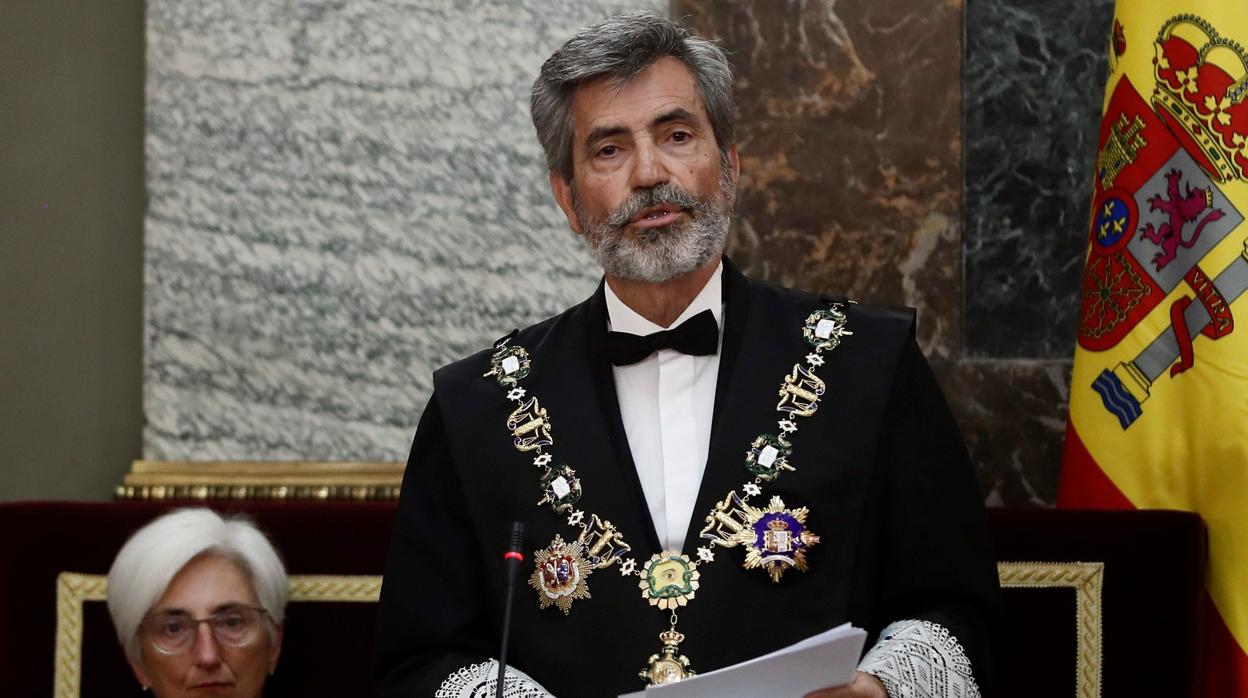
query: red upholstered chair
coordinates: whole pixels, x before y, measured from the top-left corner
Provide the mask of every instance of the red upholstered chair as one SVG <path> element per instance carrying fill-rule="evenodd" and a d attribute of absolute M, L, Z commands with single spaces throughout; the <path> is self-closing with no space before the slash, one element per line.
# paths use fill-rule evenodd
<path fill-rule="evenodd" d="M 997 695 L 1018 698 L 1065 696 L 1166 696 L 1172 698 L 1201 695 L 1197 666 L 1200 655 L 1206 545 L 1204 525 L 1197 514 L 1169 511 L 1077 511 L 1022 509 L 989 509 L 991 535 L 999 562 L 1007 617 L 1007 644 L 998 650 Z"/>
<path fill-rule="evenodd" d="M 1197 515 L 1175 512 L 1096 512 L 998 509 L 989 511 L 990 527 L 1002 571 L 1009 639 L 998 651 L 997 695 L 1012 698 L 1068 696 L 1196 696 L 1205 554 L 1204 528 Z M 101 595 L 101 580 L 120 546 L 133 531 L 175 505 L 149 502 L 110 503 L 20 503 L 0 505 L 0 663 L 6 696 L 50 696 L 58 673 L 62 678 L 60 697 L 142 698 L 143 694 L 127 668 L 103 601 L 86 600 Z M 394 517 L 394 504 L 330 502 L 214 502 L 213 509 L 248 512 L 275 542 L 292 575 L 366 576 L 356 593 L 375 593 L 376 578 L 382 572 Z M 376 614 L 373 603 L 297 601 L 290 603 L 282 660 L 265 693 L 269 696 L 366 696 Z M 58 576 L 68 571 L 88 577 L 60 576 L 62 637 L 81 637 L 81 649 L 71 642 L 57 648 Z"/>
<path fill-rule="evenodd" d="M 167 510 L 196 503 L 119 502 L 115 503 L 19 503 L 0 505 L 0 628 L 0 665 L 5 679 L 4 696 L 70 696 L 120 698 L 146 696 L 130 673 L 103 600 L 103 578 L 122 543 L 138 528 Z M 277 671 L 266 686 L 266 696 L 367 696 L 376 610 L 375 602 L 394 518 L 393 502 L 213 502 L 208 505 L 222 512 L 247 512 L 271 538 L 285 561 L 294 587 L 286 618 L 286 639 Z"/>

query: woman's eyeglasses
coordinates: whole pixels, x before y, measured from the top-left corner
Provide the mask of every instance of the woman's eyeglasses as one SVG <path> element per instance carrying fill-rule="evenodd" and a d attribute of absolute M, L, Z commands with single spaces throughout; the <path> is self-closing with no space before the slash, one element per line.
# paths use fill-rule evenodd
<path fill-rule="evenodd" d="M 184 612 L 161 612 L 150 617 L 141 625 L 147 637 L 155 649 L 164 654 L 178 654 L 186 651 L 194 645 L 200 623 L 207 623 L 214 638 L 220 644 L 235 647 L 244 647 L 255 640 L 261 628 L 264 617 L 267 613 L 263 608 L 239 606 L 223 610 L 204 618 L 197 619 Z"/>

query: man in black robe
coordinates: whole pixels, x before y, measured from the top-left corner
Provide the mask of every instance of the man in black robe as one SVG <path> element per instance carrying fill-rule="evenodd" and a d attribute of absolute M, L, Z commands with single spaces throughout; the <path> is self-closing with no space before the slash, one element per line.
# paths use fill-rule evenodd
<path fill-rule="evenodd" d="M 982 503 L 964 447 L 929 367 L 914 342 L 914 313 L 873 308 L 748 281 L 723 255 L 739 167 L 733 132 L 730 66 L 721 50 L 662 17 L 626 14 L 592 26 L 569 41 L 546 62 L 532 91 L 532 117 L 547 157 L 555 199 L 604 271 L 604 282 L 588 301 L 439 370 L 409 458 L 380 609 L 378 676 L 382 696 L 476 696 L 496 673 L 506 576 L 502 557 L 513 520 L 525 523 L 529 544 L 513 614 L 505 695 L 612 696 L 744 661 L 848 621 L 869 631 L 868 649 L 851 684 L 817 692 L 820 698 L 979 695 L 988 677 L 997 580 L 984 529 Z"/>

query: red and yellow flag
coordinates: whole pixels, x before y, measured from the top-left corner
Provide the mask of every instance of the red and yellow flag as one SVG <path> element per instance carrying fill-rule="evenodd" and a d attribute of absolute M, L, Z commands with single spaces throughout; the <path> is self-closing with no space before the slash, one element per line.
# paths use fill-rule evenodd
<path fill-rule="evenodd" d="M 1059 504 L 1072 507 L 1181 509 L 1201 513 L 1209 529 L 1207 686 L 1209 696 L 1248 696 L 1248 223 L 1248 0 L 1176 0 L 1117 3 L 1110 47 L 1110 69 L 1101 125 Z"/>

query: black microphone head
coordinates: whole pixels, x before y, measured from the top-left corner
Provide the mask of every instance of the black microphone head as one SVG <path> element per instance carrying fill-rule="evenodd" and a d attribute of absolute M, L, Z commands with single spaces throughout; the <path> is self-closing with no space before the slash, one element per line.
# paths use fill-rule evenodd
<path fill-rule="evenodd" d="M 510 552 L 522 552 L 523 548 L 524 526 L 522 522 L 518 521 L 514 521 L 512 525 L 509 548 Z"/>

